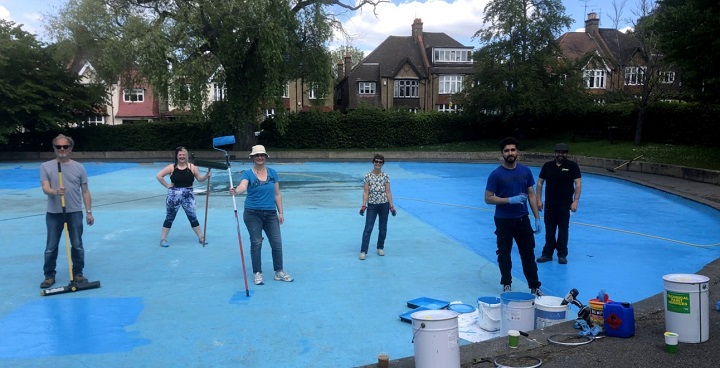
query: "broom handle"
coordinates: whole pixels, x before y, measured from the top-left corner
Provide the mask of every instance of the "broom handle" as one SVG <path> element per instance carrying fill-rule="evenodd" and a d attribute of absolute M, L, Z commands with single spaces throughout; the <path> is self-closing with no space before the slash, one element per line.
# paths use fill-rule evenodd
<path fill-rule="evenodd" d="M 71 284 L 74 280 L 74 276 L 72 270 L 71 251 L 69 245 L 70 238 L 69 240 L 68 220 L 66 210 L 64 192 L 61 196 L 61 204 L 63 213 L 64 225 L 64 231 L 66 243 L 66 248 L 68 267 L 69 275 Z M 63 178 L 61 168 L 61 164 L 58 160 L 58 167 L 59 187 L 63 187 Z"/>
<path fill-rule="evenodd" d="M 203 240 L 203 247 L 205 247 L 206 239 L 207 224 L 208 214 L 209 201 L 210 193 L 210 177 L 207 178 L 206 199 L 205 214 L 204 219 Z M 208 173 L 210 173 L 212 169 L 208 168 Z"/>

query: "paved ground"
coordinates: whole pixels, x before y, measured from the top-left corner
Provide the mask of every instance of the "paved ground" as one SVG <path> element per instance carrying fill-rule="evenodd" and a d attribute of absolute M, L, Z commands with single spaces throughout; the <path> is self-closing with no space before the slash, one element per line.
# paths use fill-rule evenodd
<path fill-rule="evenodd" d="M 595 340 L 589 344 L 571 347 L 548 343 L 547 338 L 555 334 L 576 332 L 571 321 L 540 330 L 531 331 L 529 338 L 522 338 L 518 350 L 511 350 L 506 345 L 507 339 L 502 337 L 460 347 L 462 368 L 470 368 L 495 367 L 494 361 L 500 357 L 534 357 L 542 360 L 542 367 L 584 367 L 588 368 L 627 367 L 716 367 L 720 361 L 720 312 L 714 309 L 715 301 L 720 299 L 720 259 L 709 264 L 697 273 L 710 278 L 710 304 L 709 341 L 696 344 L 680 343 L 678 354 L 665 353 L 664 344 L 665 319 L 663 293 L 654 296 L 633 304 L 636 326 L 636 335 L 627 339 L 608 337 Z M 602 168 L 583 167 L 584 171 L 611 175 L 679 195 L 708 205 L 720 210 L 720 186 L 696 182 L 675 178 L 621 170 L 615 173 L 610 173 Z M 401 368 L 410 368 L 415 366 L 414 357 L 390 361 L 390 367 Z M 500 360 L 507 365 L 514 364 L 519 367 L 533 366 L 528 360 Z M 628 286 L 631 287 L 632 280 L 628 280 Z M 375 364 L 364 367 L 370 368 Z"/>

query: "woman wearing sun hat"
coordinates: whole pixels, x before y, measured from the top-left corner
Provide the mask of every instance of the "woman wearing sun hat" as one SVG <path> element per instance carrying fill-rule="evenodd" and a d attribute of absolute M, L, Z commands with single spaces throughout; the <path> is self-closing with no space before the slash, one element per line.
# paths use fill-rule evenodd
<path fill-rule="evenodd" d="M 281 237 L 280 226 L 284 222 L 282 198 L 280 190 L 278 173 L 273 169 L 266 166 L 268 155 L 263 145 L 254 145 L 250 154 L 253 165 L 252 169 L 244 171 L 237 187 L 229 189 L 231 195 L 241 194 L 247 192 L 243 216 L 244 222 L 250 235 L 252 267 L 254 276 L 254 284 L 263 285 L 261 252 L 263 239 L 262 232 L 264 231 L 271 246 L 274 274 L 274 280 L 290 282 L 294 279 L 284 271 L 283 266 L 282 241 Z"/>

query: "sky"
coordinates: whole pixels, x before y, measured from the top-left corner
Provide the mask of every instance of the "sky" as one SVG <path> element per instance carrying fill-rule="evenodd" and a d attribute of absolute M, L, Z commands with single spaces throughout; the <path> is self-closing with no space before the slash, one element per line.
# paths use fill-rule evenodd
<path fill-rule="evenodd" d="M 424 32 L 444 32 L 466 46 L 479 47 L 479 42 L 471 38 L 482 25 L 483 10 L 488 0 L 391 0 L 391 3 L 380 4 L 374 15 L 371 7 L 352 13 L 339 14 L 339 18 L 350 37 L 349 39 L 339 39 L 331 44 L 331 48 L 347 44 L 358 48 L 367 54 L 389 36 L 410 36 L 411 26 L 415 18 L 422 19 Z M 50 41 L 43 27 L 43 15 L 54 14 L 68 0 L 0 0 L 0 18 L 11 20 L 18 24 L 23 24 L 24 30 L 37 35 L 40 40 Z M 613 12 L 612 0 L 562 0 L 567 12 L 574 22 L 568 31 L 578 31 L 584 29 L 584 21 L 588 12 L 597 12 L 600 16 L 600 27 L 610 28 L 614 25 L 610 19 Z M 631 18 L 639 0 L 626 0 L 622 18 Z M 621 22 L 618 27 L 622 29 L 628 25 Z M 619 4 L 624 0 L 614 0 Z"/>

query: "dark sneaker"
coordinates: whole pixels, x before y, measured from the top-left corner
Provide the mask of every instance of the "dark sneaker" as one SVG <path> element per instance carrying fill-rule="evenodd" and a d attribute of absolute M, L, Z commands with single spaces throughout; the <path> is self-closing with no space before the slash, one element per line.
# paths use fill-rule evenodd
<path fill-rule="evenodd" d="M 545 294 L 539 289 L 541 288 L 531 288 L 531 294 L 535 295 L 537 297 L 543 296 Z"/>
<path fill-rule="evenodd" d="M 509 285 L 503 285 L 503 292 L 508 292 L 512 291 L 511 285 L 507 284 Z"/>
<path fill-rule="evenodd" d="M 567 264 L 568 262 L 566 257 L 559 257 L 559 261 L 558 259 L 559 264 Z"/>
<path fill-rule="evenodd" d="M 547 256 L 543 255 L 541 257 L 537 258 L 536 262 L 541 263 L 547 262 L 552 260 L 552 257 Z"/>
<path fill-rule="evenodd" d="M 55 284 L 55 279 L 51 277 L 46 277 L 44 281 L 40 284 L 40 288 L 48 288 Z"/>
<path fill-rule="evenodd" d="M 81 274 L 76 274 L 75 276 L 74 274 L 74 279 L 73 281 L 77 283 L 87 283 L 88 281 L 88 279 Z"/>

